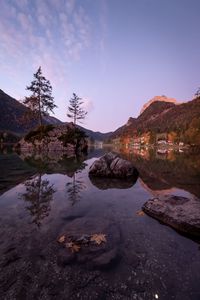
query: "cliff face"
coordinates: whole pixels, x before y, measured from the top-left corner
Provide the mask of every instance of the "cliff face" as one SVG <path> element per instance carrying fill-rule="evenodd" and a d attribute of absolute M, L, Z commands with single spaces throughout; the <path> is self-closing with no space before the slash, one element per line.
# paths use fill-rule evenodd
<path fill-rule="evenodd" d="M 55 126 L 49 125 L 41 127 L 39 129 L 29 132 L 24 138 L 20 140 L 16 147 L 23 153 L 28 153 L 41 152 L 46 153 L 54 151 L 57 151 L 65 153 L 68 155 L 74 155 L 80 152 L 83 152 L 87 150 L 87 141 L 84 133 L 78 129 L 71 123 L 68 124 Z"/>
<path fill-rule="evenodd" d="M 164 96 L 156 96 L 148 101 L 148 102 L 144 104 L 141 110 L 140 115 L 153 103 L 156 102 L 166 102 L 171 103 L 178 104 L 177 100 L 173 98 L 169 98 L 163 95 Z"/>

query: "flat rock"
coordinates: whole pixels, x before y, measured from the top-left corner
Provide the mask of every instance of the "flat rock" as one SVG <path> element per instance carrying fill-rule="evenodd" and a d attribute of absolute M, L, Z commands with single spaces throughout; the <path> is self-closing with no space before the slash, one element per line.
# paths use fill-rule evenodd
<path fill-rule="evenodd" d="M 116 154 L 111 152 L 106 154 L 92 164 L 89 170 L 89 175 L 100 177 L 119 178 L 123 178 L 136 177 L 138 176 L 138 172 L 137 170 L 130 161 L 121 158 Z"/>
<path fill-rule="evenodd" d="M 184 197 L 177 196 L 171 195 L 157 197 L 149 200 L 144 204 L 142 208 L 144 212 L 167 225 L 168 225 L 183 233 L 188 234 L 195 237 L 200 237 L 200 199 L 193 197 L 191 199 Z"/>

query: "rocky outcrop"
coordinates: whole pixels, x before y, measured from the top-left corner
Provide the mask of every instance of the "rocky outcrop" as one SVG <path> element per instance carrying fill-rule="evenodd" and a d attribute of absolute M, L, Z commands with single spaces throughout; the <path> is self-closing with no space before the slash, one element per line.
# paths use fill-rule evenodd
<path fill-rule="evenodd" d="M 49 125 L 44 127 L 42 131 L 37 129 L 34 131 L 32 131 L 28 134 L 18 143 L 16 147 L 23 153 L 43 152 L 44 153 L 53 152 L 57 151 L 67 153 L 65 154 L 73 155 L 77 153 L 83 152 L 87 150 L 87 141 L 83 132 L 79 129 L 74 126 L 72 122 L 68 124 L 55 126 Z"/>
<path fill-rule="evenodd" d="M 121 178 L 125 178 L 134 177 L 138 175 L 138 172 L 131 162 L 128 161 L 121 158 L 116 154 L 110 152 L 101 157 L 100 159 L 95 161 L 92 165 L 89 170 L 89 175 L 100 177 Z"/>
<path fill-rule="evenodd" d="M 148 101 L 148 102 L 144 104 L 140 112 L 141 115 L 144 111 L 146 109 L 153 103 L 157 101 L 162 102 L 167 102 L 171 103 L 176 104 L 178 103 L 176 99 L 172 98 L 169 98 L 163 95 L 161 96 L 156 96 Z"/>
<path fill-rule="evenodd" d="M 194 197 L 190 199 L 189 198 L 171 195 L 167 195 L 169 196 L 164 196 L 148 200 L 143 206 L 142 208 L 144 212 L 167 225 L 168 225 L 183 233 L 200 238 L 200 199 Z"/>

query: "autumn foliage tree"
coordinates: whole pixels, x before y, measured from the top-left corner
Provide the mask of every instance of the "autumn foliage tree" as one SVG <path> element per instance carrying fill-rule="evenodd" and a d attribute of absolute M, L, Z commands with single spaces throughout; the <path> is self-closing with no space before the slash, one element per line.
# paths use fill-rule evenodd
<path fill-rule="evenodd" d="M 185 135 L 185 142 L 191 144 L 200 145 L 200 117 L 194 117 L 188 128 L 185 132 L 184 137 Z"/>
<path fill-rule="evenodd" d="M 67 116 L 73 120 L 74 125 L 76 125 L 77 121 L 84 120 L 87 114 L 87 113 L 82 107 L 83 102 L 81 98 L 80 98 L 74 93 L 73 92 L 73 96 L 69 101 L 68 111 Z"/>
<path fill-rule="evenodd" d="M 31 95 L 28 97 L 26 97 L 24 101 L 23 100 L 24 105 L 28 107 L 33 118 L 38 120 L 40 126 L 43 125 L 43 117 L 48 115 L 49 111 L 53 112 L 53 110 L 56 106 L 54 103 L 54 99 L 52 96 L 52 87 L 49 80 L 48 80 L 43 76 L 41 67 L 39 67 L 37 71 L 33 76 L 34 76 L 34 78 L 30 85 L 26 87 L 26 90 L 30 91 Z"/>
<path fill-rule="evenodd" d="M 177 141 L 178 137 L 177 133 L 173 131 L 172 131 L 168 133 L 168 141 L 172 142 L 173 143 Z"/>

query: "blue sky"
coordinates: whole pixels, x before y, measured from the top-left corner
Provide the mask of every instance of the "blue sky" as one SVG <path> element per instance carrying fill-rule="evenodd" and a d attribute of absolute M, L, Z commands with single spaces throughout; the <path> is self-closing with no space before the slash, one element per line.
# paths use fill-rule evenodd
<path fill-rule="evenodd" d="M 164 95 L 175 98 L 180 101 L 187 101 L 191 99 L 200 85 L 200 20 L 199 16 L 200 6 L 200 0 L 36 0 L 0 0 L 0 88 L 17 99 L 22 99 L 27 94 L 25 87 L 30 84 L 34 72 L 41 66 L 45 77 L 52 83 L 56 106 L 55 116 L 64 121 L 69 121 L 66 117 L 68 102 L 74 92 L 84 99 L 88 115 L 83 125 L 88 128 L 105 132 L 113 130 L 126 123 L 130 116 L 137 117 L 143 104 L 156 95 Z"/>

